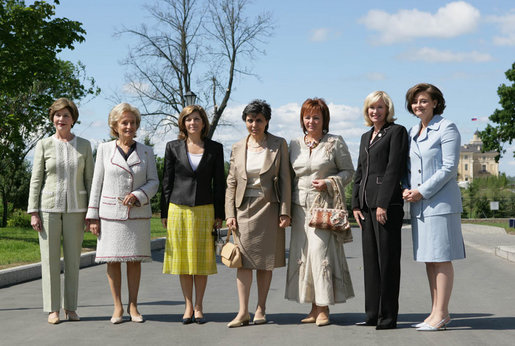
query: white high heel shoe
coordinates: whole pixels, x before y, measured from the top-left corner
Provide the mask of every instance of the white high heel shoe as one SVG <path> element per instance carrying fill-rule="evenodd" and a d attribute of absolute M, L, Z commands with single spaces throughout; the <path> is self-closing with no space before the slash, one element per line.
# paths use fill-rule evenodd
<path fill-rule="evenodd" d="M 419 322 L 421 323 L 413 324 L 410 326 L 414 328 L 419 328 L 424 326 L 427 324 L 424 322 Z"/>
<path fill-rule="evenodd" d="M 451 322 L 451 320 L 450 316 L 447 316 L 434 326 L 427 324 L 423 322 L 425 325 L 420 327 L 415 330 L 419 331 L 437 331 L 446 330 L 446 326 Z"/>

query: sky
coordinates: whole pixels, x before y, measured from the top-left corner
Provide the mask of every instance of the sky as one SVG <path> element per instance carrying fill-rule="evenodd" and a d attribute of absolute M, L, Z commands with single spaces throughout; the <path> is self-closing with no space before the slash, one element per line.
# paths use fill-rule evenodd
<path fill-rule="evenodd" d="M 385 90 L 391 97 L 395 106 L 396 122 L 409 128 L 417 124 L 418 120 L 405 109 L 405 94 L 410 87 L 421 82 L 432 83 L 442 90 L 447 106 L 443 116 L 456 123 L 462 136 L 462 144 L 468 143 L 476 130 L 483 130 L 488 123 L 488 118 L 499 105 L 497 89 L 502 83 L 508 83 L 504 74 L 515 61 L 515 4 L 512 0 L 442 1 L 436 0 L 419 2 L 399 0 L 395 1 L 364 0 L 358 1 L 336 0 L 255 0 L 248 9 L 249 18 L 267 10 L 272 13 L 275 26 L 273 34 L 262 47 L 267 53 L 244 62 L 258 76 L 239 76 L 224 116 L 231 126 L 218 127 L 213 139 L 223 142 L 227 161 L 230 154 L 230 146 L 246 134 L 241 115 L 244 106 L 254 99 L 264 99 L 273 106 L 269 131 L 288 140 L 302 136 L 299 120 L 300 107 L 306 98 L 323 97 L 331 110 L 330 132 L 343 136 L 356 164 L 360 137 L 367 129 L 363 123 L 362 107 L 365 96 L 376 90 Z M 87 72 L 102 90 L 101 95 L 79 105 L 81 123 L 73 129 L 76 134 L 92 141 L 94 145 L 108 138 L 107 114 L 114 105 L 113 95 L 127 96 L 127 67 L 121 64 L 135 42 L 132 36 L 114 34 L 124 27 L 135 28 L 143 23 L 152 24 L 151 18 L 143 5 L 151 5 L 155 1 L 129 0 L 92 0 L 84 1 L 62 0 L 56 9 L 56 15 L 81 22 L 87 33 L 85 42 L 77 45 L 75 50 L 61 53 L 60 58 L 85 64 Z M 507 150 L 500 162 L 500 171 L 515 177 L 514 144 L 505 146 Z M 156 155 L 163 156 L 166 142 L 176 138 L 176 133 L 169 133 L 163 137 L 152 137 Z M 143 123 L 139 137 L 147 131 Z"/>

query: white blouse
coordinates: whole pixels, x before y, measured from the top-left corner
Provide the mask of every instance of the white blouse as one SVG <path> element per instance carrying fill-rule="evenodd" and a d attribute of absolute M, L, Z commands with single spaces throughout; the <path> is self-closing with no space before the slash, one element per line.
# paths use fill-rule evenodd
<path fill-rule="evenodd" d="M 203 155 L 203 153 L 199 154 L 193 154 L 188 152 L 188 159 L 190 164 L 193 171 L 196 171 L 201 160 Z"/>
<path fill-rule="evenodd" d="M 262 191 L 260 179 L 260 171 L 263 166 L 265 158 L 265 154 L 266 150 L 262 150 L 258 152 L 247 151 L 246 167 L 247 177 L 247 183 L 246 190 L 244 196 L 249 197 L 256 197 L 262 195 Z"/>

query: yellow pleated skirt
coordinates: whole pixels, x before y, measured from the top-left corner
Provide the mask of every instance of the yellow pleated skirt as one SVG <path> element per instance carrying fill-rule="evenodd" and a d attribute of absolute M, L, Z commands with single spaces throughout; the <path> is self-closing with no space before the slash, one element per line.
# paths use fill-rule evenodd
<path fill-rule="evenodd" d="M 192 207 L 170 203 L 169 205 L 167 225 L 167 237 L 164 258 L 163 269 L 163 273 L 168 274 L 208 275 L 217 273 L 214 240 L 212 233 L 214 220 L 214 206 L 211 204 Z"/>

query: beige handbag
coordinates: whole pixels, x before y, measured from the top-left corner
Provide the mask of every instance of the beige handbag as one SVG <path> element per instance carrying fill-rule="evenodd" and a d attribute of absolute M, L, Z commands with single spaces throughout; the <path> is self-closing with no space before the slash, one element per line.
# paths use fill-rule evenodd
<path fill-rule="evenodd" d="M 221 250 L 221 259 L 223 264 L 230 268 L 240 268 L 242 265 L 242 260 L 240 251 L 237 245 L 229 241 L 233 229 L 229 227 L 227 236 L 224 244 Z"/>
<path fill-rule="evenodd" d="M 353 241 L 353 238 L 351 228 L 348 217 L 348 214 L 339 189 L 336 183 L 333 179 L 329 179 L 333 187 L 334 194 L 333 201 L 333 208 L 328 208 L 326 203 L 325 207 L 322 203 L 322 195 L 320 192 L 313 202 L 310 211 L 311 218 L 310 219 L 309 226 L 319 229 L 323 229 L 345 234 L 343 235 L 344 243 L 348 243 Z"/>

